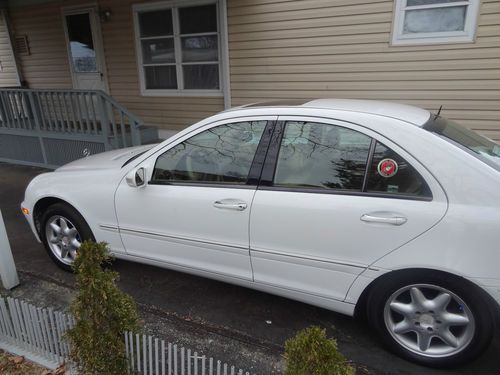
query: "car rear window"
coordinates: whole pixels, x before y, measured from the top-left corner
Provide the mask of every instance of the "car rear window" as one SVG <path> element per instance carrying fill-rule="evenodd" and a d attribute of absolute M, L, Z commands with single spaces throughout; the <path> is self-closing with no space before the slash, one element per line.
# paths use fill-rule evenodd
<path fill-rule="evenodd" d="M 439 116 L 431 118 L 424 126 L 425 129 L 441 136 L 445 139 L 450 141 L 495 169 L 500 172 L 500 145 L 493 141 L 455 122 Z"/>

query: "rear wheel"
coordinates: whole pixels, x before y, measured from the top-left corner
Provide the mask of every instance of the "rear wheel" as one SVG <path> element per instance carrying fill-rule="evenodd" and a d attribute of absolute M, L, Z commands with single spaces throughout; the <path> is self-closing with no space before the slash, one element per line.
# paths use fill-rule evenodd
<path fill-rule="evenodd" d="M 72 265 L 76 257 L 78 249 L 84 240 L 95 240 L 89 226 L 80 214 L 72 207 L 63 203 L 56 203 L 48 208 L 42 216 L 41 223 L 40 237 L 51 259 L 61 268 L 67 271 L 72 271 Z"/>
<path fill-rule="evenodd" d="M 489 344 L 493 336 L 494 320 L 486 301 L 474 286 L 459 278 L 437 273 L 424 273 L 420 275 L 407 275 L 401 274 L 376 285 L 369 298 L 369 308 L 368 315 L 370 323 L 380 334 L 385 343 L 398 354 L 408 359 L 421 364 L 436 367 L 444 367 L 453 366 L 472 360 L 482 353 Z"/>

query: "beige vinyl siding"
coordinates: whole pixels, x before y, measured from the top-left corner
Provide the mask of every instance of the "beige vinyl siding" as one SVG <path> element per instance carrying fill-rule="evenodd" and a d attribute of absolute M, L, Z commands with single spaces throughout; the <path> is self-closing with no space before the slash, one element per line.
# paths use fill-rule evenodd
<path fill-rule="evenodd" d="M 408 103 L 435 111 L 443 104 L 443 114 L 500 141 L 500 0 L 482 0 L 476 42 L 414 46 L 390 46 L 393 11 L 393 0 L 306 0 L 300 1 L 266 0 L 228 0 L 229 52 L 230 57 L 232 102 L 237 105 L 263 100 L 294 98 L 314 98 L 323 97 L 377 99 Z"/>
<path fill-rule="evenodd" d="M 19 86 L 20 82 L 15 59 L 12 48 L 5 12 L 6 11 L 0 10 L 0 62 L 1 66 L 0 73 L 0 87 L 12 87 Z"/>
<path fill-rule="evenodd" d="M 25 56 L 18 56 L 23 77 L 29 88 L 38 88 L 65 89 L 72 88 L 72 82 L 69 67 L 60 8 L 60 2 L 33 6 L 14 7 L 10 9 L 11 21 L 15 35 L 27 35 L 31 55 Z"/>
<path fill-rule="evenodd" d="M 112 9 L 111 20 L 101 22 L 102 33 L 108 83 L 110 94 L 119 102 L 144 120 L 145 124 L 171 130 L 180 130 L 206 117 L 223 110 L 223 97 L 182 97 L 178 96 L 162 97 L 140 96 L 138 70 L 136 58 L 132 9 L 132 5 L 142 1 L 124 0 L 103 0 L 98 2 L 100 9 Z M 62 6 L 89 5 L 88 0 L 74 1 L 57 2 L 41 5 L 32 5 L 12 8 L 12 18 L 16 33 L 28 35 L 32 55 L 21 58 L 22 71 L 30 88 L 72 88 L 72 82 L 63 27 Z"/>
<path fill-rule="evenodd" d="M 108 8 L 112 10 L 112 15 L 110 21 L 101 23 L 107 68 L 108 79 L 111 95 L 130 110 L 140 116 L 147 124 L 153 124 L 165 129 L 180 130 L 204 118 L 223 110 L 224 106 L 223 97 L 192 97 L 172 96 L 168 97 L 140 96 L 139 79 L 136 58 L 132 11 L 132 5 L 146 1 L 122 0 L 107 0 L 98 2 L 102 10 Z"/>

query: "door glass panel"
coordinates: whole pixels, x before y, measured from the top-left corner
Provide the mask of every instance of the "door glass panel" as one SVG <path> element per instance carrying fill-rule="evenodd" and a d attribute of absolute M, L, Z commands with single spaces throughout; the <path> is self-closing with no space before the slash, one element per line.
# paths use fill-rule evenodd
<path fill-rule="evenodd" d="M 287 122 L 284 135 L 280 149 L 274 181 L 275 186 L 302 188 L 314 188 L 356 190 L 361 191 L 370 147 L 371 138 L 354 130 L 332 125 L 307 122 Z"/>
<path fill-rule="evenodd" d="M 97 72 L 97 68 L 96 55 L 93 40 L 89 14 L 87 13 L 71 15 L 66 16 L 66 20 L 71 57 L 74 71 L 77 72 Z"/>
<path fill-rule="evenodd" d="M 370 192 L 380 192 L 394 194 L 414 195 L 418 196 L 429 197 L 433 196 L 427 184 L 421 175 L 405 160 L 396 153 L 382 144 L 377 142 L 370 168 L 367 189 Z"/>
<path fill-rule="evenodd" d="M 205 131 L 177 145 L 158 157 L 153 174 L 151 183 L 185 182 L 245 184 L 247 179 L 254 156 L 267 122 L 262 120 L 253 122 L 243 122 L 218 126 Z"/>

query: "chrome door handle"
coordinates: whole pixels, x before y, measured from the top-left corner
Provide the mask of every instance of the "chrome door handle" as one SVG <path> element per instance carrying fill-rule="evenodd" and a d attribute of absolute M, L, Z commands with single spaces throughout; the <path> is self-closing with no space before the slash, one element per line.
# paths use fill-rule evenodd
<path fill-rule="evenodd" d="M 361 216 L 360 220 L 365 222 L 374 223 L 388 224 L 398 226 L 405 224 L 407 222 L 407 218 L 406 217 L 394 216 L 378 216 L 371 214 L 365 214 Z"/>
<path fill-rule="evenodd" d="M 222 209 L 241 211 L 245 210 L 247 207 L 247 203 L 240 201 L 232 199 L 226 199 L 222 200 L 219 200 L 215 201 L 213 205 L 215 208 Z"/>

